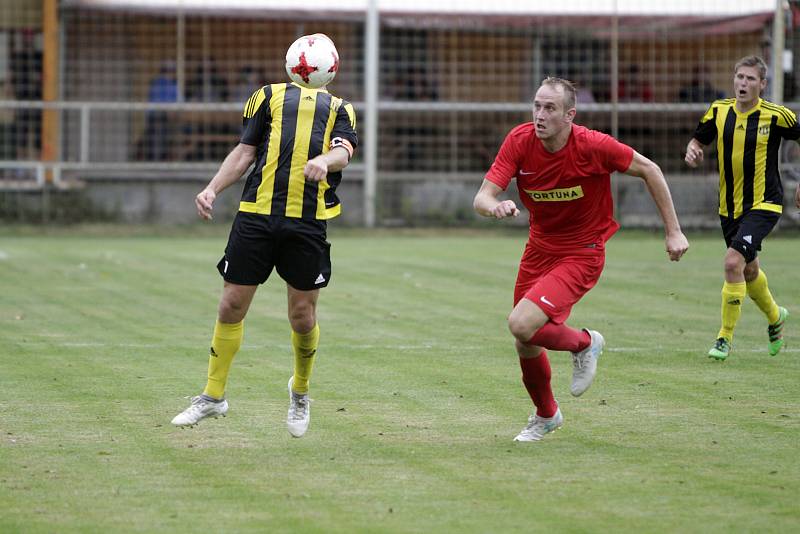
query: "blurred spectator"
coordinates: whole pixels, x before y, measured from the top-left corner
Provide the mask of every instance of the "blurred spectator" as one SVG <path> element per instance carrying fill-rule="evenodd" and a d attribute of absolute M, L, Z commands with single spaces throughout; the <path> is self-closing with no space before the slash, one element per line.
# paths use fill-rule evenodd
<path fill-rule="evenodd" d="M 641 77 L 639 68 L 637 64 L 632 64 L 628 67 L 627 76 L 621 76 L 618 85 L 618 93 L 619 101 L 624 102 L 653 102 L 653 93 L 652 88 L 649 83 Z"/>
<path fill-rule="evenodd" d="M 15 99 L 38 101 L 42 99 L 42 74 L 43 62 L 42 51 L 37 48 L 35 41 L 35 32 L 25 29 L 21 34 L 15 50 L 10 55 L 10 67 L 12 90 Z M 15 112 L 17 148 L 17 158 L 22 159 L 37 159 L 41 141 L 41 129 L 42 113 L 40 109 L 26 109 L 22 108 Z"/>
<path fill-rule="evenodd" d="M 146 113 L 145 137 L 143 141 L 145 158 L 149 160 L 162 161 L 168 158 L 172 127 L 169 112 L 161 110 L 151 110 Z M 148 93 L 148 101 L 154 103 L 168 103 L 177 101 L 177 85 L 175 73 L 175 63 L 171 61 L 165 61 L 162 65 L 158 75 L 151 81 Z"/>
<path fill-rule="evenodd" d="M 585 56 L 577 65 L 575 65 L 567 71 L 567 78 L 572 82 L 576 89 L 576 103 L 596 103 L 597 99 L 590 84 L 581 82 L 583 77 L 580 73 L 585 69 L 581 67 L 587 63 Z"/>
<path fill-rule="evenodd" d="M 433 152 L 436 151 L 432 147 L 436 140 L 442 138 L 443 134 L 435 125 L 435 121 L 431 121 L 429 112 L 412 111 L 405 114 L 406 121 L 394 124 L 391 130 L 390 144 L 394 147 L 394 161 L 393 165 L 396 170 L 408 170 L 412 171 L 427 170 L 434 164 Z M 439 99 L 438 92 L 430 81 L 429 76 L 422 66 L 410 65 L 395 78 L 390 90 L 390 97 L 396 100 L 415 102 L 434 101 Z"/>
<path fill-rule="evenodd" d="M 210 111 L 194 112 L 185 115 L 181 126 L 183 143 L 181 157 L 191 161 L 200 161 L 222 159 L 229 152 L 231 142 L 235 142 L 237 131 L 224 113 Z M 212 103 L 229 102 L 230 92 L 227 79 L 220 72 L 214 57 L 198 62 L 192 75 L 187 82 L 186 94 L 188 101 Z M 243 104 L 259 86 L 255 84 L 249 87 L 247 94 L 239 103 Z"/>
<path fill-rule="evenodd" d="M 231 93 L 231 100 L 235 102 L 245 103 L 253 93 L 257 89 L 264 85 L 264 80 L 260 73 L 254 68 L 248 65 L 241 68 L 238 73 L 236 82 Z"/>
<path fill-rule="evenodd" d="M 228 101 L 229 93 L 227 80 L 220 74 L 215 60 L 213 58 L 202 62 L 196 67 L 194 75 L 188 82 L 187 87 L 187 100 L 192 101 L 215 102 L 224 102 Z M 249 95 L 258 87 L 253 87 Z"/>
<path fill-rule="evenodd" d="M 576 84 L 576 103 L 596 103 L 596 100 L 592 90 L 588 87 L 580 84 Z"/>
<path fill-rule="evenodd" d="M 704 65 L 696 65 L 693 69 L 693 76 L 689 85 L 680 89 L 679 96 L 679 101 L 686 103 L 700 102 L 703 103 L 710 103 L 716 100 L 724 97 L 724 92 L 715 89 L 711 83 L 708 67 Z"/>
<path fill-rule="evenodd" d="M 148 101 L 153 102 L 177 102 L 177 85 L 175 73 L 175 62 L 168 60 L 163 63 L 157 76 L 150 83 L 148 94 Z"/>

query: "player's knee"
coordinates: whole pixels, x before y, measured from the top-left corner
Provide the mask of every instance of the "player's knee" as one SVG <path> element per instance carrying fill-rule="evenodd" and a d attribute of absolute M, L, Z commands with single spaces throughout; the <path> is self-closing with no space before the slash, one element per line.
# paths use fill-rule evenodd
<path fill-rule="evenodd" d="M 302 306 L 296 306 L 289 310 L 288 317 L 291 326 L 294 331 L 300 333 L 306 333 L 312 330 L 316 323 L 316 314 L 313 306 L 309 305 L 304 305 Z"/>
<path fill-rule="evenodd" d="M 749 282 L 754 280 L 758 277 L 759 271 L 759 266 L 757 262 L 753 261 L 746 264 L 744 270 L 745 280 Z"/>
<path fill-rule="evenodd" d="M 513 313 L 508 317 L 508 328 L 512 335 L 518 340 L 524 343 L 530 339 L 535 331 L 535 327 L 522 317 Z"/>
<path fill-rule="evenodd" d="M 727 275 L 735 275 L 740 276 L 744 274 L 745 266 L 744 259 L 739 255 L 734 255 L 728 254 L 725 259 L 724 264 L 724 270 Z"/>
<path fill-rule="evenodd" d="M 247 310 L 247 306 L 243 303 L 235 299 L 224 299 L 219 303 L 218 315 L 221 322 L 226 323 L 237 323 L 243 320 Z"/>

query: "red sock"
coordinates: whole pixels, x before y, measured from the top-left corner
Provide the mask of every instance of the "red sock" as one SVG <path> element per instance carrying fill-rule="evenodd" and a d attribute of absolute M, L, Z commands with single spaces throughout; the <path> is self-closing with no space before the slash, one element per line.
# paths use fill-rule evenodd
<path fill-rule="evenodd" d="M 570 327 L 565 324 L 557 324 L 548 322 L 542 326 L 526 344 L 539 346 L 547 349 L 574 352 L 578 352 L 588 347 L 591 342 L 591 338 L 588 332 L 584 330 L 578 330 Z"/>
<path fill-rule="evenodd" d="M 558 407 L 553 395 L 550 382 L 551 380 L 551 369 L 547 355 L 547 352 L 543 350 L 539 356 L 534 358 L 520 358 L 520 364 L 522 371 L 522 380 L 533 402 L 537 409 L 536 414 L 542 417 L 550 418 L 556 413 Z"/>

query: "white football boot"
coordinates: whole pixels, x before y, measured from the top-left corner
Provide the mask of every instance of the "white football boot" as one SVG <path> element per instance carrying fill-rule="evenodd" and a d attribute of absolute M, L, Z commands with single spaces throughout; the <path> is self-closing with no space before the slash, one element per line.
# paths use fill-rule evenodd
<path fill-rule="evenodd" d="M 591 340 L 590 345 L 585 349 L 576 353 L 572 353 L 573 365 L 573 374 L 571 386 L 571 394 L 577 397 L 583 394 L 591 386 L 596 374 L 598 360 L 603 350 L 605 343 L 603 336 L 598 332 L 591 330 L 586 330 L 590 334 Z"/>
<path fill-rule="evenodd" d="M 224 417 L 228 410 L 228 402 L 224 399 L 218 402 L 209 401 L 201 396 L 196 396 L 191 398 L 191 403 L 189 407 L 172 419 L 171 424 L 178 426 L 193 426 L 203 419 L 208 417 L 212 417 L 216 418 L 220 416 Z"/>
<path fill-rule="evenodd" d="M 563 425 L 563 417 L 559 407 L 555 414 L 549 418 L 545 418 L 534 414 L 529 417 L 527 426 L 514 438 L 514 441 L 524 442 L 539 441 L 548 433 L 553 432 Z"/>
<path fill-rule="evenodd" d="M 290 402 L 287 417 L 287 428 L 289 433 L 294 437 L 298 438 L 303 436 L 307 431 L 310 421 L 310 400 L 308 394 L 300 394 L 292 392 L 293 376 L 288 381 L 288 390 Z"/>

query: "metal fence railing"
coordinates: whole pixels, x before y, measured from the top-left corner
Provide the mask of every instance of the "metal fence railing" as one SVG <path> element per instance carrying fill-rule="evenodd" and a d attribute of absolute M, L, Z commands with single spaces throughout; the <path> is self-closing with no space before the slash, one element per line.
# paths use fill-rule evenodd
<path fill-rule="evenodd" d="M 341 188 L 352 224 L 460 224 L 474 220 L 470 200 L 508 130 L 530 119 L 530 99 L 543 75 L 560 75 L 578 82 L 578 123 L 610 133 L 658 163 L 668 177 L 682 217 L 699 227 L 715 223 L 716 183 L 714 157 L 707 158 L 703 168 L 692 172 L 683 165 L 683 150 L 708 102 L 730 91 L 732 63 L 746 53 L 774 57 L 768 41 L 775 35 L 771 15 L 735 8 L 746 0 L 730 1 L 731 15 L 661 15 L 653 17 L 563 15 L 505 17 L 458 13 L 426 17 L 417 14 L 376 16 L 380 31 L 371 33 L 368 15 L 325 18 L 288 11 L 274 17 L 245 13 L 96 9 L 81 1 L 64 1 L 57 13 L 56 33 L 39 26 L 47 3 L 14 1 L 0 10 L 13 23 L 0 32 L 0 196 L 0 218 L 15 220 L 18 205 L 41 190 L 69 191 L 111 210 L 141 182 L 143 190 L 175 182 L 192 189 L 208 179 L 238 138 L 242 103 L 262 83 L 286 80 L 282 62 L 286 46 L 300 33 L 323 32 L 333 36 L 341 57 L 341 69 L 330 91 L 354 103 L 358 116 L 361 146 Z M 619 218 L 632 224 L 647 225 L 657 219 L 639 183 L 620 178 L 616 187 Z M 800 67 L 797 26 L 786 25 L 785 54 L 782 98 L 800 112 L 800 95 L 794 75 Z M 800 153 L 788 142 L 781 154 L 787 189 L 800 177 Z M 138 220 L 146 220 L 158 211 L 145 206 Z M 791 210 L 785 224 L 798 224 Z"/>

